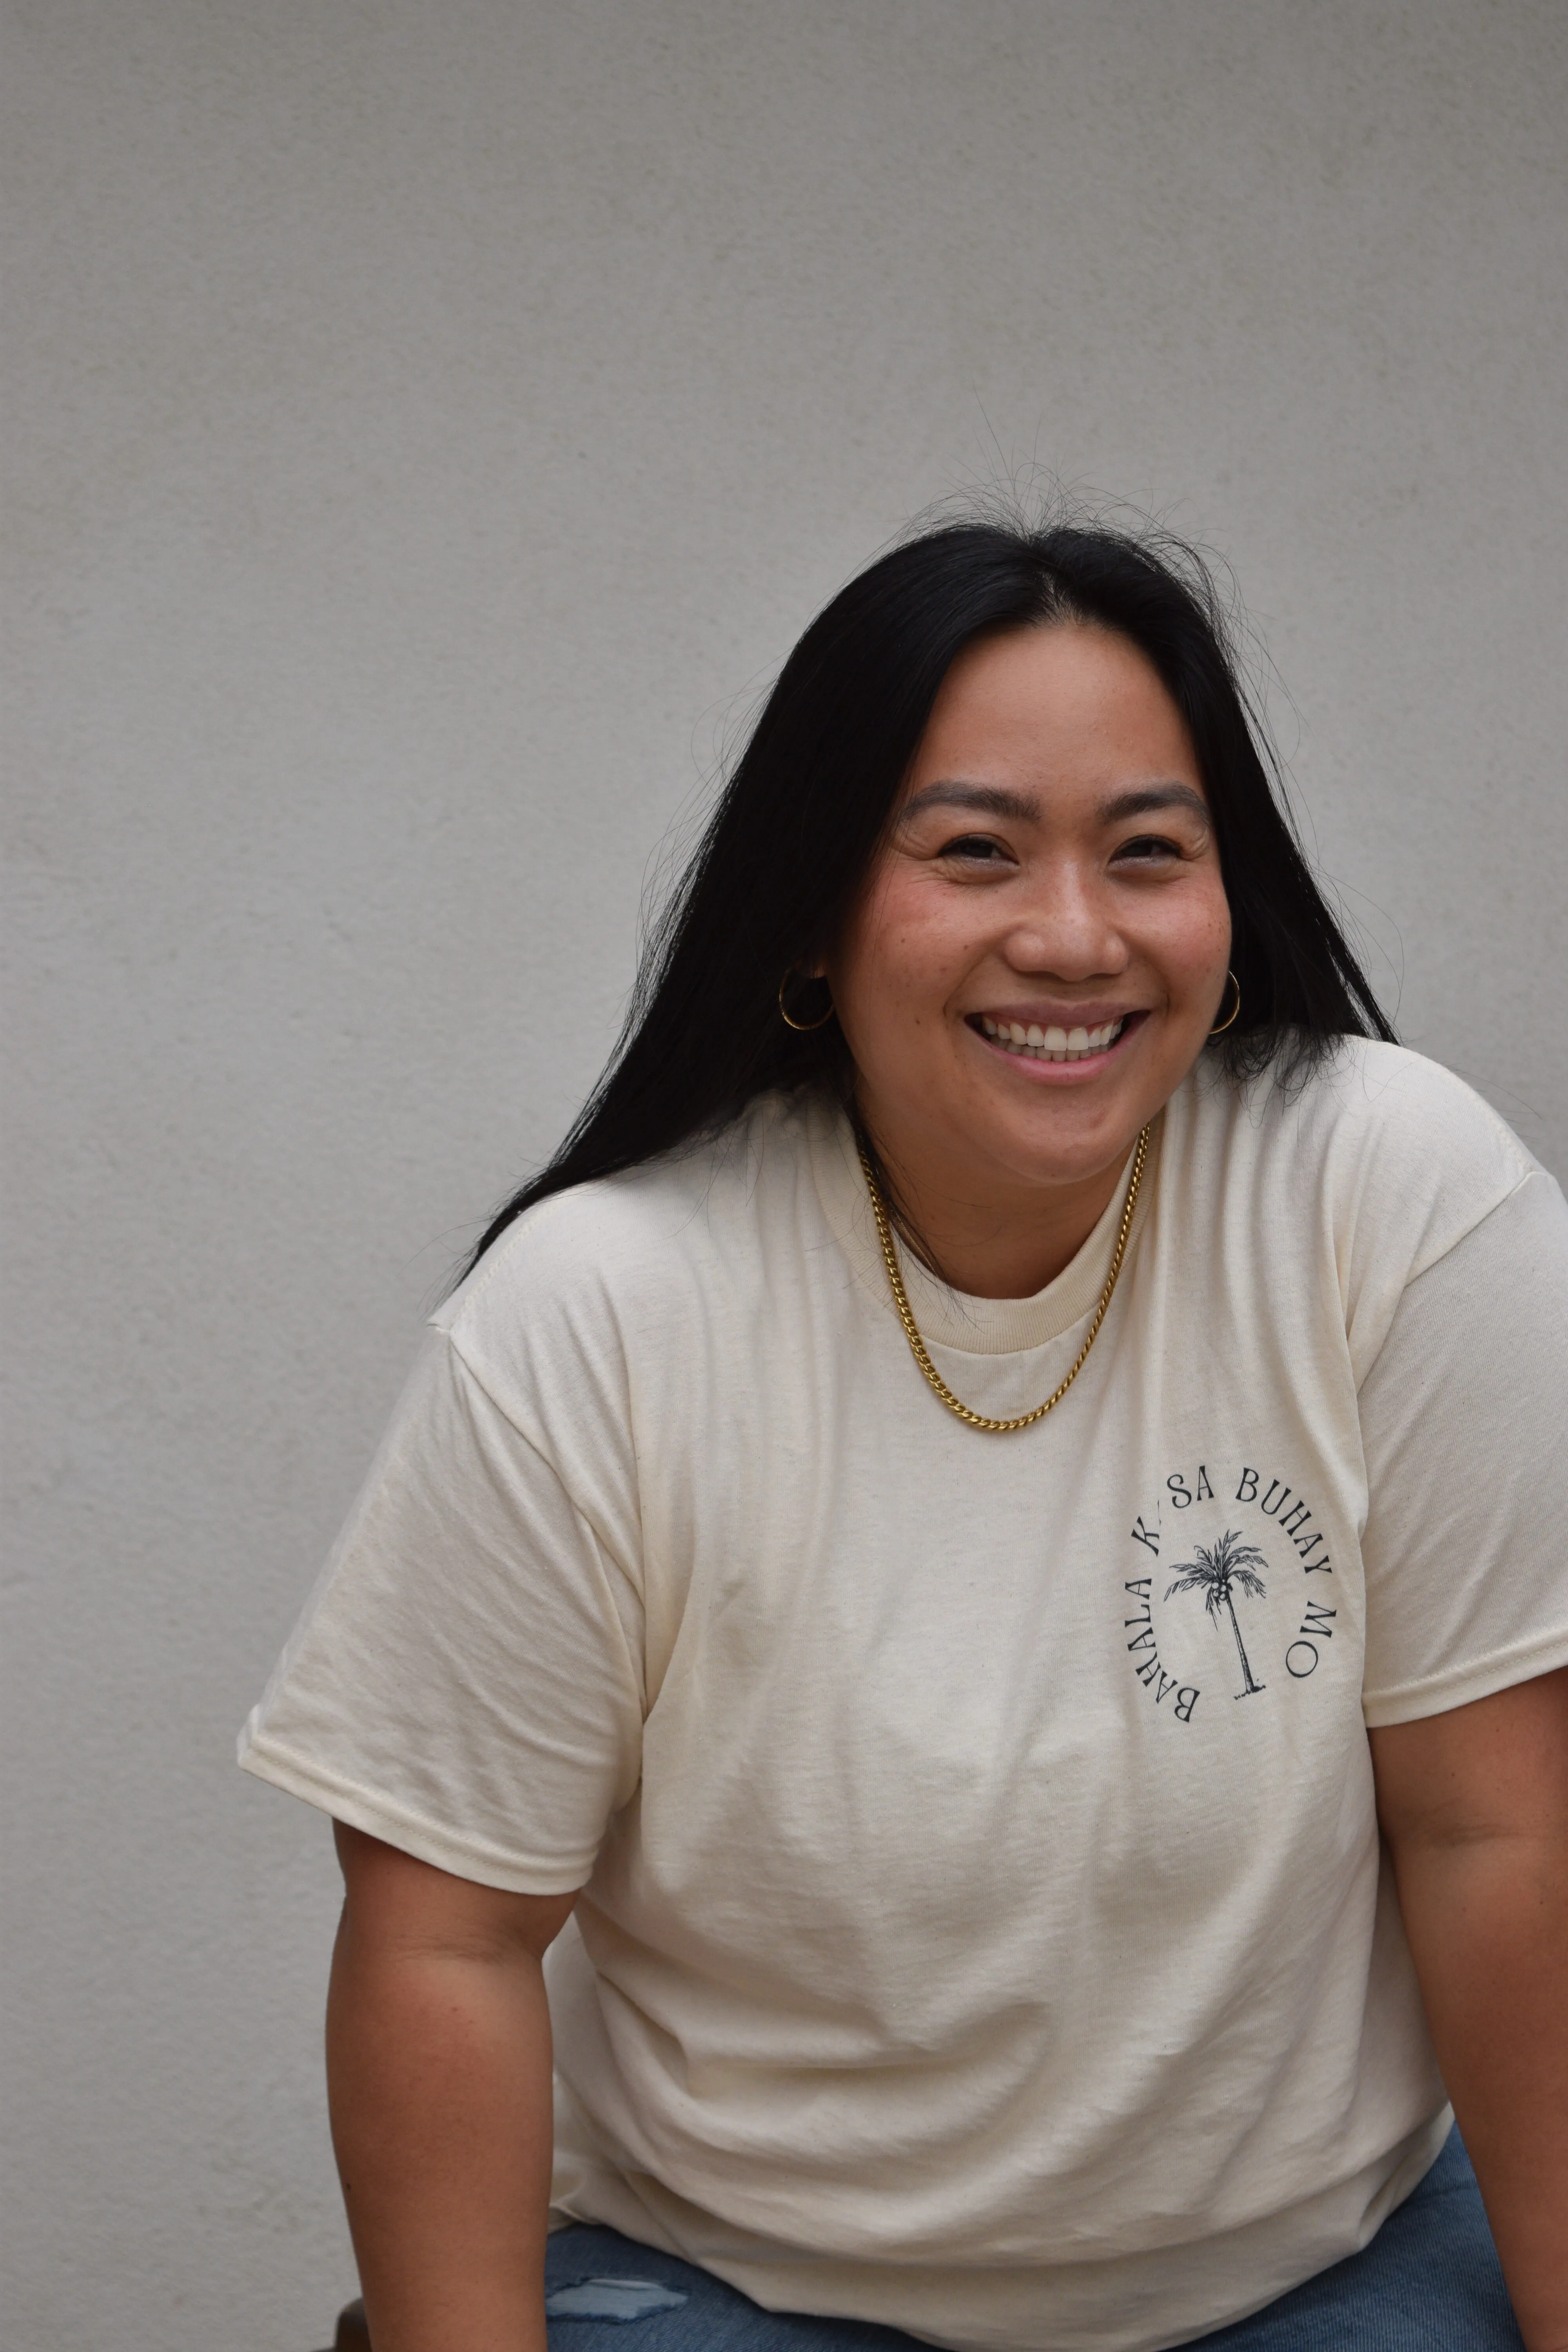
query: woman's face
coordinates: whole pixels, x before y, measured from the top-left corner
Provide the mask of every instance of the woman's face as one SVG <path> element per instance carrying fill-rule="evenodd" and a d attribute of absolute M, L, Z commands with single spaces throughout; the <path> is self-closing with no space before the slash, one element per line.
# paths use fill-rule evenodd
<path fill-rule="evenodd" d="M 1120 1166 L 1132 1140 L 1195 1062 L 1225 993 L 1231 924 L 1206 801 L 1185 726 L 1151 664 L 1128 640 L 1097 627 L 1049 624 L 971 645 L 947 675 L 889 830 L 826 973 L 858 1074 L 859 1108 L 885 1156 L 917 1186 L 1000 1206 L 1041 1187 L 1083 1185 Z"/>

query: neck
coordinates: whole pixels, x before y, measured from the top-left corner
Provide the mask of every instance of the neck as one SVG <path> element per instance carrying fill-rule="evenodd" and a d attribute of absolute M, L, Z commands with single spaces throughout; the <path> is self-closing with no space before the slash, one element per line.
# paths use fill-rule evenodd
<path fill-rule="evenodd" d="M 1000 1184 L 978 1197 L 979 1188 L 929 1164 L 919 1170 L 888 1149 L 868 1124 L 867 1131 L 884 1175 L 882 1184 L 886 1206 L 902 1241 L 941 1281 L 969 1296 L 996 1299 L 1031 1297 L 1056 1278 L 1075 1257 L 1125 1181 L 1133 1147 L 1110 1165 L 1083 1179 L 1056 1185 Z"/>

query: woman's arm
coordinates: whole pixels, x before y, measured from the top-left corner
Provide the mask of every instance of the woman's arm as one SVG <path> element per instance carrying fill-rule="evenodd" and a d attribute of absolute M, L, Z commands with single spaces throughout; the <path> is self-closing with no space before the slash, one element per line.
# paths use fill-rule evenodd
<path fill-rule="evenodd" d="M 572 1910 L 575 1895 L 535 1896 L 493 1890 L 453 1876 L 341 1823 L 335 1830 L 347 1893 L 332 1964 L 327 2028 L 328 2078 L 334 2143 L 375 2352 L 544 2352 L 543 2262 L 552 2158 L 552 2042 L 541 1960 Z"/>
<path fill-rule="evenodd" d="M 1479 2179 L 1528 2352 L 1568 2352 L 1568 1668 L 1440 1714 L 1370 1732 L 1380 1820 L 1392 1853 L 1401 1907 L 1445 2081 Z"/>

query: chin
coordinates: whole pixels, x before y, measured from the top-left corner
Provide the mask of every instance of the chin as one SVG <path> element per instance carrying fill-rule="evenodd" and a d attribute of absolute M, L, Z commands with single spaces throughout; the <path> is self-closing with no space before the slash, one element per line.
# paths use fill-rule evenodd
<path fill-rule="evenodd" d="M 1039 1134 L 1019 1134 L 1016 1129 L 995 1136 L 991 1155 L 1022 1181 L 1051 1188 L 1090 1181 L 1124 1158 L 1143 1122 L 1140 1119 L 1129 1129 L 1124 1119 L 1118 1118 L 1090 1131 L 1043 1139 Z M 970 1129 L 972 1142 L 982 1140 L 974 1129 Z"/>

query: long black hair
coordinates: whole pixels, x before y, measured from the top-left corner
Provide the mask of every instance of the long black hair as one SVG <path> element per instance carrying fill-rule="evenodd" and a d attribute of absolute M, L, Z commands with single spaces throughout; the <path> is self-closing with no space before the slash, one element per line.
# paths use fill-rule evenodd
<path fill-rule="evenodd" d="M 1242 686 L 1223 608 L 1207 567 L 1183 544 L 1075 521 L 1035 528 L 986 519 L 931 529 L 887 552 L 837 593 L 805 632 L 784 665 L 678 888 L 649 940 L 621 1036 L 606 1069 L 554 1157 L 496 1213 L 468 1262 L 470 1266 L 521 1211 L 567 1187 L 632 1167 L 726 1123 L 763 1091 L 816 1082 L 846 1090 L 851 1072 L 837 1021 L 804 1034 L 780 1017 L 780 982 L 829 948 L 858 894 L 951 664 L 979 636 L 1057 621 L 1104 626 L 1133 643 L 1152 663 L 1186 724 L 1211 808 L 1234 930 L 1229 961 L 1241 992 L 1239 1019 L 1210 1049 L 1241 1080 L 1273 1064 L 1287 1079 L 1303 1075 L 1344 1034 L 1394 1038 L 1359 962 L 1313 879 L 1289 818 L 1262 729 Z M 813 1018 L 820 1000 L 805 992 L 796 1014 Z"/>

